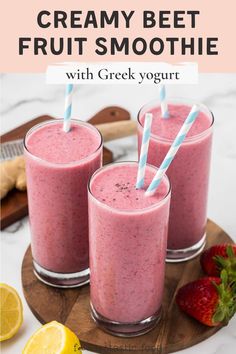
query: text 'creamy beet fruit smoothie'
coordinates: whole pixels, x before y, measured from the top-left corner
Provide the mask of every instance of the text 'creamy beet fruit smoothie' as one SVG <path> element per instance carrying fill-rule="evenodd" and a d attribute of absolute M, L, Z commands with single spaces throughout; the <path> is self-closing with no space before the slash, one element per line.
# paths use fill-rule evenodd
<path fill-rule="evenodd" d="M 102 155 L 102 139 L 100 133 L 92 125 L 76 120 L 71 120 L 70 132 L 63 132 L 63 121 L 58 119 L 36 125 L 27 134 L 25 138 L 25 150 L 29 211 L 31 234 L 31 243 L 35 274 L 43 281 L 51 285 L 64 287 L 79 286 L 89 281 L 88 229 L 87 192 L 87 183 L 92 174 L 101 167 Z"/>
<path fill-rule="evenodd" d="M 207 218 L 207 208 L 208 186 L 211 153 L 212 139 L 213 117 L 211 113 L 204 105 L 200 105 L 200 111 L 196 120 L 189 131 L 167 172 L 172 188 L 168 237 L 167 261 L 180 261 L 189 259 L 197 255 L 203 249 L 205 242 L 205 234 Z M 139 113 L 138 118 L 138 131 L 139 153 L 143 131 L 144 116 L 148 112 L 153 114 L 152 128 L 148 156 L 148 163 L 156 166 L 160 166 L 184 121 L 190 112 L 192 104 L 185 101 L 177 100 L 172 100 L 168 105 L 168 117 L 164 118 L 162 115 L 160 104 L 154 101 L 144 106 Z"/>
<path fill-rule="evenodd" d="M 144 193 L 158 169 L 148 165 L 146 167 L 145 183 L 142 189 L 135 189 L 138 166 L 138 162 L 125 162 L 108 165 L 98 170 L 92 177 L 89 184 L 89 231 L 90 265 L 91 277 L 90 275 L 91 312 L 94 319 L 101 328 L 116 335 L 125 336 L 132 336 L 141 334 L 146 332 L 155 326 L 159 319 L 163 294 L 169 211 L 170 197 L 170 186 L 168 178 L 164 177 L 156 193 L 150 197 L 145 197 Z"/>

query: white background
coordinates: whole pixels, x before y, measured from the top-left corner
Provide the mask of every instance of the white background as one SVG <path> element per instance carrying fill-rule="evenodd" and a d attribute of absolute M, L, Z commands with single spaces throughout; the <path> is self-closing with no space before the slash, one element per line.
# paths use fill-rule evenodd
<path fill-rule="evenodd" d="M 201 74 L 198 85 L 168 86 L 167 91 L 169 97 L 173 96 L 190 98 L 205 103 L 213 112 L 215 116 L 215 127 L 209 197 L 209 217 L 218 224 L 236 241 L 236 90 L 236 74 Z M 45 75 L 37 74 L 1 74 L 1 129 L 2 133 L 12 129 L 26 121 L 43 114 L 49 114 L 56 117 L 62 117 L 64 105 L 64 85 L 45 85 Z M 30 241 L 28 218 L 4 230 L 1 234 L 1 280 L 15 287 L 23 299 L 24 311 L 24 323 L 18 334 L 12 339 L 2 344 L 2 354 L 20 354 L 29 337 L 40 325 L 29 309 L 24 299 L 21 284 L 21 264 L 24 253 Z M 102 108 L 109 105 L 119 105 L 130 111 L 133 119 L 135 119 L 138 111 L 142 105 L 158 96 L 157 86 L 118 86 L 114 85 L 104 86 L 92 86 L 77 86 L 73 101 L 73 117 L 86 120 Z M 195 354 L 199 353 L 210 354 L 231 354 L 235 353 L 236 337 L 236 316 L 234 316 L 229 325 L 210 338 L 195 346 L 179 352 L 181 354 Z M 137 159 L 136 138 L 126 138 L 107 144 L 114 152 L 115 157 L 121 160 L 128 160 Z"/>

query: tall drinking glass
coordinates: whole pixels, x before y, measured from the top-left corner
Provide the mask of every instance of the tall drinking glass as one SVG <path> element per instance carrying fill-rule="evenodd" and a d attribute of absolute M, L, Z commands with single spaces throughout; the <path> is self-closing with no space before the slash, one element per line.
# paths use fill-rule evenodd
<path fill-rule="evenodd" d="M 212 113 L 204 105 L 200 105 L 200 112 L 196 120 L 182 144 L 167 172 L 169 178 L 172 186 L 172 196 L 171 201 L 168 240 L 167 261 L 176 262 L 191 259 L 201 252 L 205 244 L 205 236 L 207 217 L 207 202 L 212 140 L 213 121 L 214 121 Z M 168 104 L 169 118 L 162 118 L 160 106 L 159 102 L 155 101 L 149 103 L 142 108 L 138 115 L 138 133 L 139 153 L 140 151 L 145 113 L 150 112 L 153 114 L 152 131 L 149 148 L 148 161 L 151 165 L 159 166 L 163 160 L 179 130 L 191 109 L 193 103 L 187 100 L 173 99 Z"/>
<path fill-rule="evenodd" d="M 90 181 L 89 186 L 89 237 L 91 278 L 90 279 L 91 311 L 92 317 L 102 329 L 119 336 L 133 336 L 142 334 L 153 328 L 157 323 L 160 317 L 164 283 L 165 267 L 170 196 L 170 184 L 166 175 L 153 197 L 144 197 L 145 190 L 158 169 L 147 165 L 144 188 L 137 190 L 135 186 L 138 166 L 138 162 L 123 162 L 108 165 L 95 172 Z"/>
<path fill-rule="evenodd" d="M 26 165 L 29 212 L 31 235 L 31 245 L 33 258 L 34 272 L 40 280 L 50 285 L 60 287 L 72 287 L 84 284 L 89 281 L 88 216 L 87 208 L 88 204 L 87 193 L 87 183 L 92 174 L 101 167 L 102 157 L 102 138 L 97 129 L 87 123 L 76 120 L 71 120 L 71 129 L 67 134 L 63 130 L 63 120 L 52 120 L 34 126 L 27 134 L 24 141 L 24 149 Z"/>

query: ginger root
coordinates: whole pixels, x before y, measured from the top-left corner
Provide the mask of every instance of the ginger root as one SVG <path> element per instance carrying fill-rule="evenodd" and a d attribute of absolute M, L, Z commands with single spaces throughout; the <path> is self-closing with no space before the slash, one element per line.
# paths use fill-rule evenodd
<path fill-rule="evenodd" d="M 26 184 L 25 163 L 24 158 L 23 156 L 19 156 L 15 158 L 15 159 L 2 162 L 0 165 L 0 199 L 4 198 L 7 194 L 8 192 L 14 188 L 18 188 L 17 189 L 22 191 L 26 190 Z"/>

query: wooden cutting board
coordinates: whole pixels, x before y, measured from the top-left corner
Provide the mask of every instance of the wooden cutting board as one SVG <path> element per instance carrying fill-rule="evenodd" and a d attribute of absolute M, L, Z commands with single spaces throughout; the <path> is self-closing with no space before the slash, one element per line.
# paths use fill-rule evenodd
<path fill-rule="evenodd" d="M 1 229 L 5 228 L 28 214 L 27 193 L 18 191 L 14 188 L 1 202 Z M 118 107 L 107 107 L 99 112 L 89 119 L 89 122 L 94 125 L 130 119 L 130 115 L 127 111 L 122 108 Z M 28 130 L 35 125 L 44 121 L 52 119 L 53 117 L 46 115 L 34 119 L 1 136 L 1 142 L 4 143 L 10 141 L 19 139 L 23 139 Z M 111 163 L 113 159 L 112 152 L 105 147 L 103 150 L 103 164 Z"/>
<path fill-rule="evenodd" d="M 24 294 L 27 302 L 34 314 L 42 324 L 56 320 L 66 325 L 79 336 L 83 348 L 100 353 L 109 353 L 126 354 L 130 352 L 134 354 L 164 354 L 174 352 L 194 345 L 202 341 L 211 336 L 218 331 L 221 327 L 208 327 L 201 324 L 180 311 L 175 302 L 175 295 L 178 288 L 190 281 L 197 279 L 203 275 L 199 261 L 199 256 L 190 261 L 174 264 L 167 264 L 166 271 L 165 286 L 163 306 L 163 316 L 157 327 L 150 332 L 142 336 L 134 338 L 121 338 L 110 335 L 100 330 L 93 321 L 90 316 L 89 307 L 89 285 L 75 289 L 59 289 L 48 286 L 40 282 L 33 273 L 31 251 L 29 247 L 25 255 L 22 265 L 22 282 Z M 217 225 L 209 220 L 207 226 L 207 248 L 214 244 L 226 242 L 233 243 L 230 237 Z"/>

